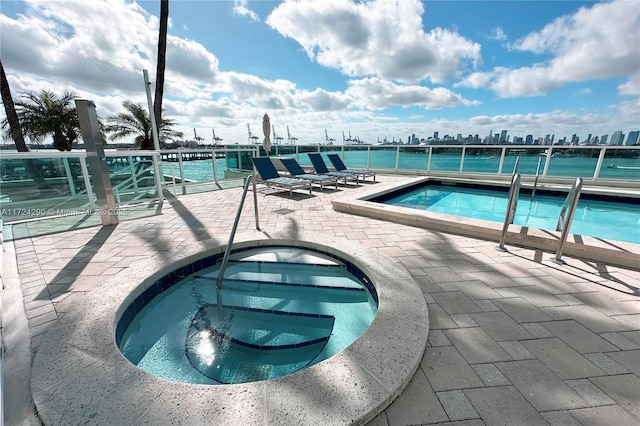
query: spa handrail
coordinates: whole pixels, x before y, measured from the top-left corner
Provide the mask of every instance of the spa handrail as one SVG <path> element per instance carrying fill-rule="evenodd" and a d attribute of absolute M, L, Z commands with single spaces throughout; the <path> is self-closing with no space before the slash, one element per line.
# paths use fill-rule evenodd
<path fill-rule="evenodd" d="M 558 248 L 553 261 L 560 264 L 565 263 L 561 258 L 564 247 L 567 239 L 571 224 L 580 196 L 583 181 L 582 177 L 578 177 L 568 194 L 562 207 L 559 216 L 556 231 L 561 231 L 561 235 Z"/>
<path fill-rule="evenodd" d="M 253 184 L 254 204 L 254 211 L 255 215 L 256 229 L 260 230 L 257 201 L 257 193 L 255 179 L 253 175 L 249 175 L 246 179 L 241 198 L 228 241 L 220 268 L 216 284 L 217 289 L 221 288 L 225 270 L 227 265 L 230 253 L 234 238 L 236 232 L 249 185 L 251 183 Z"/>
<path fill-rule="evenodd" d="M 512 224 L 515 217 L 520 188 L 520 174 L 514 173 L 512 179 L 509 194 L 508 204 L 500 240 L 499 245 L 496 249 L 502 251 L 506 251 L 504 245 L 506 241 L 506 237 L 509 225 Z"/>

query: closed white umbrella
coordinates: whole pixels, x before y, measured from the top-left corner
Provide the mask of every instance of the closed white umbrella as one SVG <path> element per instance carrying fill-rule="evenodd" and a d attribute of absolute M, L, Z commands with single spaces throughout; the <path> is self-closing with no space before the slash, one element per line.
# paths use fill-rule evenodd
<path fill-rule="evenodd" d="M 263 148 L 268 156 L 270 152 L 271 148 L 270 133 L 271 130 L 270 119 L 267 113 L 265 113 L 263 117 L 263 121 L 262 125 L 264 136 L 263 144 Z"/>

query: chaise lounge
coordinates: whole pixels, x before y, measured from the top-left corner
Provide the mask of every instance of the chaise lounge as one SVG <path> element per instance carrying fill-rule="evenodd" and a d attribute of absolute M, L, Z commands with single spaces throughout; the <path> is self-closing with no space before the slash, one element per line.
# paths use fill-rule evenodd
<path fill-rule="evenodd" d="M 275 187 L 289 190 L 291 197 L 293 189 L 304 189 L 308 188 L 311 195 L 312 191 L 311 182 L 307 180 L 280 176 L 280 175 L 270 159 L 267 157 L 254 157 L 252 160 L 257 172 L 257 183 L 261 183 L 269 187 Z"/>
<path fill-rule="evenodd" d="M 362 176 L 362 180 L 365 181 L 367 176 L 372 176 L 374 182 L 375 180 L 375 171 L 371 170 L 363 169 L 352 169 L 347 167 L 342 160 L 338 154 L 329 154 L 327 155 L 336 170 L 340 172 L 345 172 L 356 173 Z"/>
<path fill-rule="evenodd" d="M 317 174 L 331 176 L 344 180 L 345 186 L 349 180 L 355 180 L 357 186 L 359 184 L 359 175 L 355 173 L 340 172 L 334 171 L 330 171 L 327 167 L 324 161 L 319 153 L 307 153 Z"/>
<path fill-rule="evenodd" d="M 335 184 L 336 190 L 338 186 L 338 177 L 325 175 L 313 174 L 307 173 L 299 164 L 295 159 L 289 158 L 283 158 L 279 160 L 287 170 L 293 177 L 310 181 L 313 184 L 318 184 L 322 191 L 324 184 Z"/>

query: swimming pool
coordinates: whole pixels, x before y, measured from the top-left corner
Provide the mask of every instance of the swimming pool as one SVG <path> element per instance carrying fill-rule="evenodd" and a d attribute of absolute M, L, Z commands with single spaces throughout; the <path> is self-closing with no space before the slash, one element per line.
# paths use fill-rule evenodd
<path fill-rule="evenodd" d="M 508 188 L 500 187 L 435 181 L 416 187 L 405 188 L 397 193 L 388 194 L 373 200 L 386 204 L 503 223 L 508 201 Z M 571 233 L 581 235 L 640 244 L 640 201 L 628 197 L 595 195 L 583 193 L 580 197 L 570 229 Z M 532 200 L 531 190 L 523 189 L 520 193 L 515 217 L 513 223 L 517 225 L 555 231 L 561 208 L 568 193 L 555 191 L 538 191 Z"/>
<path fill-rule="evenodd" d="M 455 203 L 444 212 L 432 211 L 388 204 L 383 201 L 433 184 L 438 185 L 462 187 L 469 186 L 475 189 L 492 189 L 503 192 L 507 197 L 509 181 L 503 180 L 479 178 L 418 177 L 382 186 L 372 186 L 370 191 L 359 194 L 357 198 L 347 197 L 331 200 L 334 210 L 345 213 L 358 215 L 428 229 L 439 235 L 444 244 L 453 235 L 469 237 L 499 242 L 502 238 L 506 201 L 497 200 L 495 210 L 500 213 L 498 220 L 489 220 L 459 215 L 452 213 Z M 578 234 L 573 226 L 563 247 L 563 255 L 576 257 L 586 261 L 605 262 L 609 264 L 636 269 L 640 263 L 640 244 L 619 240 Z M 508 227 L 505 242 L 511 245 L 554 253 L 559 249 L 560 232 L 555 230 L 557 215 L 551 223 L 550 229 L 546 229 L 523 225 L 513 224 Z M 637 206 L 640 194 L 632 189 L 618 190 L 614 193 L 612 189 L 591 185 L 586 191 L 584 186 L 581 198 L 589 198 L 585 194 L 600 195 L 619 194 L 618 201 L 627 198 L 632 210 L 637 212 Z M 547 191 L 552 189 L 563 194 L 560 198 L 563 200 L 572 183 L 549 181 L 538 187 L 534 200 L 537 201 L 548 195 Z M 535 205 L 522 211 L 525 204 L 522 200 L 518 205 L 518 215 L 531 216 L 535 211 Z M 521 191 L 523 200 L 530 196 L 530 187 L 524 186 Z M 575 220 L 580 215 L 591 216 L 591 210 L 577 210 Z M 487 206 L 476 203 L 475 209 L 491 210 L 492 206 Z M 615 214 L 605 215 L 604 223 L 614 220 Z M 632 225 L 629 234 L 640 232 L 640 227 Z M 503 202 L 502 208 L 498 205 Z"/>
<path fill-rule="evenodd" d="M 116 340 L 124 355 L 133 363 L 145 371 L 168 380 L 200 384 L 226 384 L 265 380 L 283 376 L 315 364 L 340 352 L 362 335 L 374 319 L 377 308 L 377 295 L 369 279 L 355 266 L 341 259 L 307 249 L 288 247 L 265 247 L 258 249 L 235 251 L 225 272 L 220 301 L 216 289 L 219 265 L 215 256 L 170 274 L 159 294 L 145 294 L 134 301 L 119 325 Z M 193 271 L 183 278 L 184 271 Z M 131 310 L 138 312 L 132 317 Z"/>

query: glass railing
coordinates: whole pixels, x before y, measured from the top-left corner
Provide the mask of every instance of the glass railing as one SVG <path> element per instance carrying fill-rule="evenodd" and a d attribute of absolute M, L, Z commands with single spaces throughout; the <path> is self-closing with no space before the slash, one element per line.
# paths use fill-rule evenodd
<path fill-rule="evenodd" d="M 401 172 L 406 173 L 460 175 L 473 174 L 490 175 L 511 175 L 517 162 L 519 174 L 533 176 L 539 171 L 541 178 L 572 178 L 581 177 L 586 181 L 625 182 L 640 183 L 640 147 L 498 146 L 470 145 L 273 145 L 268 155 L 295 158 L 302 166 L 311 166 L 307 153 L 339 154 L 348 166 L 354 168 L 369 168 L 388 173 Z M 160 151 L 160 156 L 154 151 L 126 151 L 106 150 L 105 154 L 115 200 L 118 206 L 159 199 L 158 191 L 168 191 L 176 195 L 215 190 L 232 186 L 241 186 L 244 178 L 253 172 L 251 156 L 267 154 L 260 145 L 237 145 L 224 148 Z M 31 153 L 2 152 L 0 158 L 0 208 L 4 222 L 57 215 L 82 214 L 96 209 L 95 190 L 84 152 L 58 152 L 40 151 Z M 162 187 L 158 190 L 153 160 L 159 161 L 160 183 Z"/>
<path fill-rule="evenodd" d="M 336 153 L 340 155 L 347 166 L 354 168 L 372 168 L 380 171 L 429 173 L 511 175 L 518 162 L 518 173 L 534 176 L 539 171 L 541 177 L 559 177 L 570 178 L 581 177 L 586 180 L 596 181 L 601 180 L 636 182 L 640 181 L 640 148 L 634 146 L 604 147 L 584 146 L 529 146 L 444 145 L 349 145 L 343 146 L 308 145 L 304 146 L 276 146 L 271 148 L 270 155 L 295 157 L 301 165 L 311 165 L 306 153 L 319 152 L 323 154 Z"/>
<path fill-rule="evenodd" d="M 160 158 L 155 151 L 105 151 L 106 161 L 115 202 L 119 208 L 132 204 L 159 200 L 159 192 L 169 191 L 175 195 L 207 191 L 242 184 L 242 180 L 253 171 L 251 157 L 256 155 L 256 149 L 238 149 L 160 151 Z M 2 153 L 0 160 L 0 214 L 5 223 L 14 221 L 41 217 L 92 214 L 97 208 L 94 185 L 89 168 L 85 152 L 52 152 L 40 151 L 25 153 Z M 159 160 L 161 189 L 157 185 L 154 162 Z"/>

